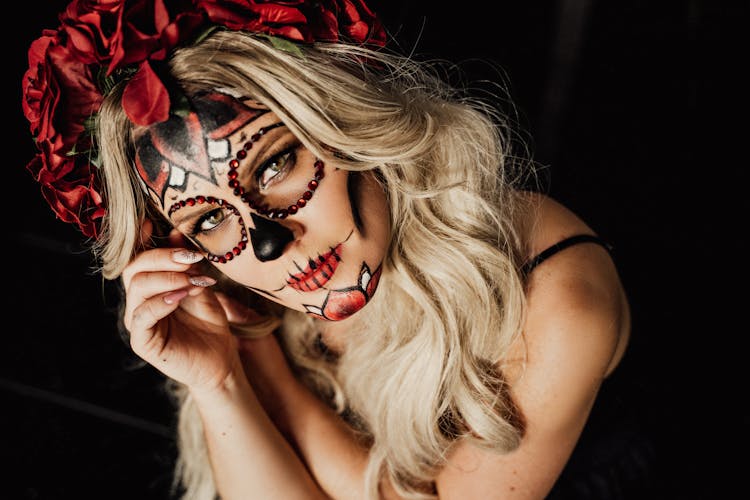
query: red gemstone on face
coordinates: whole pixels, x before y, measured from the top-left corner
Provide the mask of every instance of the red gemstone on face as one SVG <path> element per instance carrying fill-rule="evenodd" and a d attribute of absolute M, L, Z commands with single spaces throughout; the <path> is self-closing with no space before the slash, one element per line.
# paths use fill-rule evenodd
<path fill-rule="evenodd" d="M 312 198 L 313 194 L 311 191 L 306 191 L 302 196 L 302 198 L 306 200 L 310 200 Z"/>
<path fill-rule="evenodd" d="M 239 159 L 243 159 L 247 157 L 247 151 L 243 149 L 241 149 L 237 151 L 236 156 Z"/>

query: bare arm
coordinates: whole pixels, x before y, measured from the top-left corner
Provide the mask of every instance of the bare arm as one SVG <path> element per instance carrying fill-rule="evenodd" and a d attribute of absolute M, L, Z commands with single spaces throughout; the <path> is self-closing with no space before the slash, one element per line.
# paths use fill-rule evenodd
<path fill-rule="evenodd" d="M 368 448 L 358 441 L 354 433 L 345 421 L 294 377 L 275 338 L 269 336 L 264 338 L 241 341 L 240 349 L 248 377 L 275 424 L 304 462 L 322 489 L 330 498 L 343 499 L 362 498 L 364 489 L 364 472 L 368 456 Z"/>
<path fill-rule="evenodd" d="M 205 437 L 217 488 L 224 500 L 255 498 L 292 500 L 297 499 L 311 500 L 317 498 L 327 498 L 320 490 L 295 452 L 270 420 L 260 404 L 244 373 L 228 378 L 220 389 L 207 392 L 191 391 L 202 419 Z"/>

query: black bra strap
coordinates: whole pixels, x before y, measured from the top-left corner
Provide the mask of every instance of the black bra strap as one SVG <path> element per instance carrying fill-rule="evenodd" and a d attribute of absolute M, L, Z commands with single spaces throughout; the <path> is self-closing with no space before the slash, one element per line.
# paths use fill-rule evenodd
<path fill-rule="evenodd" d="M 598 236 L 587 234 L 579 234 L 564 239 L 541 252 L 531 260 L 525 263 L 521 269 L 522 275 L 528 275 L 535 267 L 554 254 L 570 246 L 580 243 L 589 242 L 596 243 L 601 245 L 611 252 L 613 248 L 613 246 Z"/>

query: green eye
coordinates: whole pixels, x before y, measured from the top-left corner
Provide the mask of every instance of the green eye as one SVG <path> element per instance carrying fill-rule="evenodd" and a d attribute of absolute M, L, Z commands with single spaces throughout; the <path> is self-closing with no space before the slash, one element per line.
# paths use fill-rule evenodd
<path fill-rule="evenodd" d="M 207 213 L 199 219 L 198 223 L 196 224 L 197 232 L 206 232 L 210 231 L 215 228 L 225 220 L 227 215 L 224 209 L 218 208 Z"/>
<path fill-rule="evenodd" d="M 261 190 L 265 190 L 275 177 L 282 172 L 283 172 L 290 162 L 292 155 L 292 151 L 288 151 L 275 156 L 265 163 L 262 166 L 257 173 L 258 184 Z"/>

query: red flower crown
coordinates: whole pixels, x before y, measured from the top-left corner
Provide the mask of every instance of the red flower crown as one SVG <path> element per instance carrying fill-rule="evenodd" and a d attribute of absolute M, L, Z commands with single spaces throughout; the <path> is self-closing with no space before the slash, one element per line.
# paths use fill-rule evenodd
<path fill-rule="evenodd" d="M 263 34 L 283 48 L 286 42 L 344 41 L 383 47 L 386 40 L 384 26 L 362 0 L 294 0 L 274 1 L 252 0 L 73 0 L 59 16 L 60 26 L 57 30 L 44 30 L 39 38 L 33 41 L 28 52 L 29 67 L 23 77 L 23 111 L 39 151 L 26 167 L 40 184 L 43 196 L 61 220 L 76 224 L 87 237 L 97 238 L 105 211 L 97 170 L 98 155 L 91 134 L 92 119 L 98 111 L 103 99 L 115 83 L 127 79 L 121 103 L 125 112 L 135 124 L 146 125 L 166 120 L 170 110 L 169 93 L 153 67 L 166 59 L 172 50 L 214 26 Z"/>

